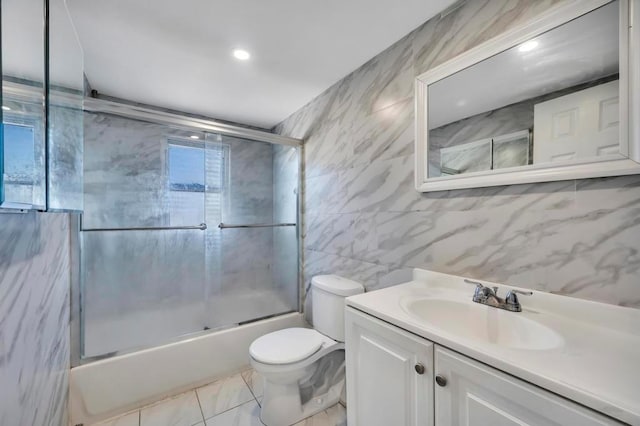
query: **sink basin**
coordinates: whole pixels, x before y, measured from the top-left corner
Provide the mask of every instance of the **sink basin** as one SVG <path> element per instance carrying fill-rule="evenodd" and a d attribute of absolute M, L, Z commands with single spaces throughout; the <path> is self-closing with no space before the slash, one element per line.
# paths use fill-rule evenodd
<path fill-rule="evenodd" d="M 403 309 L 411 316 L 443 331 L 467 338 L 514 349 L 531 350 L 549 350 L 563 345 L 564 341 L 561 335 L 548 327 L 519 313 L 510 312 L 500 309 L 469 302 L 438 298 L 423 298 L 421 299 L 411 299 L 401 302 Z"/>

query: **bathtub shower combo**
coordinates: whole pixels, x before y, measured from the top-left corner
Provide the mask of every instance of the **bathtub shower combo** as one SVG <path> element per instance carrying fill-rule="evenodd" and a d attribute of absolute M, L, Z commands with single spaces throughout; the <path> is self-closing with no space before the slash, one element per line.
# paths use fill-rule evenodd
<path fill-rule="evenodd" d="M 73 365 L 83 365 L 95 360 L 172 343 L 299 310 L 298 209 L 300 154 L 299 141 L 263 132 L 231 126 L 97 100 L 88 104 L 85 114 L 84 213 L 76 224 L 77 254 Z"/>

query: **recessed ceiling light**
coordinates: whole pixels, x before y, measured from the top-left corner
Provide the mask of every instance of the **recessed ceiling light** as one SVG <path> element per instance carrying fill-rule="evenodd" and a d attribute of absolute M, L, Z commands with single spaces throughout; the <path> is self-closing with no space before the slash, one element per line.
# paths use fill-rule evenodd
<path fill-rule="evenodd" d="M 530 51 L 534 49 L 538 46 L 538 42 L 534 40 L 530 40 L 520 45 L 518 50 L 521 52 L 526 52 Z"/>
<path fill-rule="evenodd" d="M 246 60 L 250 59 L 250 53 L 245 50 L 241 49 L 237 49 L 233 50 L 233 55 L 236 59 L 241 60 Z"/>
<path fill-rule="evenodd" d="M 196 135 L 191 135 L 190 138 L 192 139 L 196 139 L 194 140 L 200 139 L 200 137 Z"/>
<path fill-rule="evenodd" d="M 2 110 L 9 111 L 11 110 L 11 108 L 7 106 L 2 106 Z"/>

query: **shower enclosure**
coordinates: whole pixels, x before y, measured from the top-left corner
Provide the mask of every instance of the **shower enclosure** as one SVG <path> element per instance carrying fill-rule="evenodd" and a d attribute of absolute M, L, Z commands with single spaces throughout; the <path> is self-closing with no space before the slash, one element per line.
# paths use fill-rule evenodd
<path fill-rule="evenodd" d="M 78 364 L 98 358 L 164 344 L 213 330 L 235 326 L 260 319 L 299 310 L 298 209 L 300 170 L 300 142 L 264 132 L 246 130 L 166 113 L 159 113 L 102 101 L 93 101 L 85 114 L 84 212 L 78 225 L 79 267 L 79 297 Z"/>

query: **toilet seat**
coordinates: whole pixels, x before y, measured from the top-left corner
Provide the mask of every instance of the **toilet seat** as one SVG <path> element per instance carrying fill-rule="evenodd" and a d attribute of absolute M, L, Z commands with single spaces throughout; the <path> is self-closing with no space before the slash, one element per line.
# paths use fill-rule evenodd
<path fill-rule="evenodd" d="M 249 351 L 252 358 L 257 361 L 262 363 L 276 365 L 291 364 L 308 358 L 320 349 L 324 342 L 323 335 L 313 329 L 301 328 L 289 328 L 269 333 L 258 338 L 251 345 Z"/>
<path fill-rule="evenodd" d="M 336 341 L 320 333 L 314 329 L 303 329 L 308 331 L 321 339 L 321 344 L 315 351 L 305 357 L 289 363 L 284 363 L 278 364 L 262 362 L 253 355 L 260 357 L 260 353 L 256 353 L 254 345 L 256 341 L 271 334 L 278 333 L 292 329 L 291 328 L 270 333 L 256 340 L 249 348 L 251 365 L 260 373 L 269 373 L 276 374 L 287 373 L 298 369 L 302 369 L 311 364 L 332 351 L 344 349 L 344 343 Z"/>

